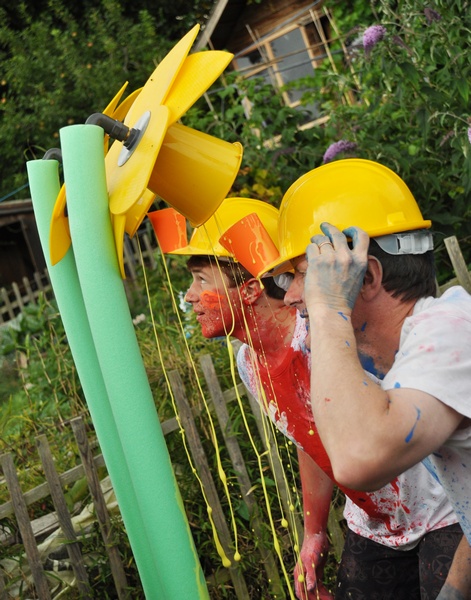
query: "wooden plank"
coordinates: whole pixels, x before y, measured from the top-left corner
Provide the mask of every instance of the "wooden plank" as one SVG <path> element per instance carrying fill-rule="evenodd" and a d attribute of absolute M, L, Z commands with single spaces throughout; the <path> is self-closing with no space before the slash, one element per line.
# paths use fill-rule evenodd
<path fill-rule="evenodd" d="M 79 451 L 86 475 L 88 486 L 92 495 L 93 499 L 96 516 L 109 560 L 112 574 L 116 590 L 119 600 L 130 599 L 127 578 L 121 560 L 118 548 L 113 542 L 112 527 L 99 479 L 97 470 L 93 459 L 93 455 L 89 445 L 85 428 L 82 417 L 76 417 L 70 421 L 77 443 Z"/>
<path fill-rule="evenodd" d="M 38 294 L 33 292 L 30 282 L 27 277 L 23 277 L 22 280 L 27 296 L 27 300 L 32 304 L 36 303 L 37 297 L 38 299 Z"/>
<path fill-rule="evenodd" d="M 227 408 L 224 396 L 220 386 L 211 356 L 207 354 L 200 357 L 200 363 L 213 403 L 231 461 L 234 467 L 243 498 L 249 511 L 253 532 L 259 539 L 263 539 L 263 531 L 261 513 L 256 500 L 251 493 L 253 486 L 248 473 L 242 452 L 237 439 L 232 433 L 232 425 Z M 277 598 L 285 598 L 285 592 L 279 574 L 273 554 L 261 544 L 258 547 L 273 595 Z"/>
<path fill-rule="evenodd" d="M 41 599 L 50 600 L 51 597 L 45 574 L 40 559 L 38 550 L 29 519 L 26 505 L 21 490 L 11 454 L 0 455 L 0 461 L 14 507 L 15 514 L 33 579 L 38 594 Z"/>
<path fill-rule="evenodd" d="M 28 506 L 41 499 L 48 497 L 50 494 L 49 484 L 46 482 L 23 494 L 24 500 L 27 506 Z M 81 464 L 59 475 L 61 486 L 65 486 L 73 483 L 85 475 L 84 466 Z M 14 513 L 13 503 L 9 501 L 0 506 L 0 519 L 4 518 Z M 96 467 L 105 466 L 103 455 L 98 455 L 94 460 Z"/>
<path fill-rule="evenodd" d="M 44 291 L 41 274 L 39 272 L 35 272 L 34 275 L 34 279 L 36 283 L 37 287 L 39 291 Z"/>
<path fill-rule="evenodd" d="M 135 267 L 135 260 L 129 238 L 125 236 L 123 244 L 123 260 L 129 272 L 129 278 L 133 281 L 137 280 L 137 275 Z"/>
<path fill-rule="evenodd" d="M 7 291 L 5 287 L 0 288 L 0 294 L 4 303 L 5 307 L 5 309 L 1 312 L 8 312 L 9 317 L 10 319 L 14 319 L 15 317 L 15 313 L 12 305 Z"/>
<path fill-rule="evenodd" d="M 444 241 L 458 281 L 458 284 L 462 286 L 469 293 L 471 293 L 471 275 L 469 272 L 458 242 L 456 236 L 452 236 L 444 239 Z"/>
<path fill-rule="evenodd" d="M 91 600 L 93 596 L 80 548 L 73 526 L 70 514 L 68 510 L 64 494 L 61 485 L 59 477 L 55 469 L 53 458 L 46 436 L 43 434 L 36 438 L 39 453 L 47 481 L 48 481 L 52 499 L 57 513 L 62 532 L 66 541 L 66 547 L 76 579 L 77 588 L 84 600 Z"/>
<path fill-rule="evenodd" d="M 24 305 L 22 296 L 20 292 L 18 284 L 14 281 L 12 284 L 12 289 L 16 299 L 16 307 L 20 309 L 20 310 L 24 308 Z"/>
<path fill-rule="evenodd" d="M 153 270 L 157 267 L 157 263 L 154 256 L 154 249 L 151 244 L 149 236 L 148 236 L 146 232 L 142 237 L 142 241 L 144 245 L 145 249 L 145 253 L 142 253 L 149 258 L 150 265 Z"/>
<path fill-rule="evenodd" d="M 186 395 L 184 386 L 180 374 L 174 370 L 168 373 L 170 383 L 181 421 L 194 463 L 197 469 L 204 488 L 206 499 L 212 510 L 212 516 L 226 556 L 231 554 L 231 535 L 227 525 L 206 455 L 200 439 Z M 245 580 L 238 564 L 232 560 L 229 570 L 236 595 L 239 600 L 246 600 L 250 597 Z"/>
<path fill-rule="evenodd" d="M 237 394 L 240 396 L 247 395 L 247 391 L 245 387 L 241 382 L 236 387 L 227 389 L 223 392 L 224 400 L 227 404 L 237 399 Z M 176 417 L 173 417 L 161 423 L 162 430 L 165 435 L 173 431 L 178 430 L 180 426 Z M 198 408 L 192 408 L 192 415 L 197 416 L 201 414 L 201 410 Z M 0 508 L 0 516 L 1 514 L 1 506 Z"/>
<path fill-rule="evenodd" d="M 0 600 L 7 600 L 7 596 L 5 587 L 5 583 L 3 575 L 3 572 L 0 568 Z"/>

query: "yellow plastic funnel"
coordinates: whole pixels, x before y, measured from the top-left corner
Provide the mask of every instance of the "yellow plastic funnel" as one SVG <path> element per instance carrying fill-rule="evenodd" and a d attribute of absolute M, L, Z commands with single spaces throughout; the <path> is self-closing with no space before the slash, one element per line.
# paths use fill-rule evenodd
<path fill-rule="evenodd" d="M 162 145 L 147 187 L 188 218 L 192 226 L 198 227 L 211 217 L 227 195 L 238 172 L 243 152 L 241 143 L 230 143 L 177 123 L 169 128 Z"/>

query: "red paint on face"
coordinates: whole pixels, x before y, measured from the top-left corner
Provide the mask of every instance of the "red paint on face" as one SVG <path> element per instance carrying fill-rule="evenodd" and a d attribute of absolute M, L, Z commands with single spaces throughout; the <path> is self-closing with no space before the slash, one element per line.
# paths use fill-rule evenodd
<path fill-rule="evenodd" d="M 220 308 L 223 304 L 225 300 L 227 303 L 227 297 L 226 297 L 216 292 L 210 291 L 203 291 L 200 296 L 200 302 L 202 307 L 208 310 L 213 310 L 216 308 Z"/>
<path fill-rule="evenodd" d="M 200 296 L 200 300 L 198 304 L 194 306 L 194 310 L 197 315 L 197 319 L 201 327 L 202 333 L 204 337 L 209 338 L 224 336 L 231 333 L 233 326 L 233 314 L 228 297 L 219 293 L 210 291 L 203 291 Z"/>
<path fill-rule="evenodd" d="M 193 310 L 200 325 L 203 337 L 210 338 L 224 336 L 232 332 L 234 319 L 231 307 L 235 301 L 233 297 L 237 292 L 236 288 L 229 288 L 226 276 L 216 267 L 209 265 L 192 269 L 193 281 L 186 295 L 186 301 L 192 304 Z"/>

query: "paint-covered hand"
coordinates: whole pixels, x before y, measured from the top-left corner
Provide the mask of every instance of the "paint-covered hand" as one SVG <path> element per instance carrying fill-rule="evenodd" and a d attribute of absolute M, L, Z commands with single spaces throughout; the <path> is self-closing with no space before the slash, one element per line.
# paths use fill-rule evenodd
<path fill-rule="evenodd" d="M 308 311 L 314 309 L 316 305 L 324 305 L 341 312 L 351 313 L 353 307 L 362 285 L 367 265 L 367 255 L 369 244 L 369 236 L 362 230 L 352 226 L 342 232 L 333 225 L 323 222 L 320 227 L 325 235 L 316 235 L 312 238 L 312 242 L 307 248 L 308 267 L 305 282 L 305 301 Z M 352 239 L 352 249 L 348 244 L 347 237 Z"/>
<path fill-rule="evenodd" d="M 300 600 L 333 600 L 333 595 L 327 590 L 322 582 L 324 567 L 328 554 L 329 544 L 326 533 L 324 532 L 305 536 L 300 554 L 300 558 L 295 568 L 294 575 L 296 597 Z"/>

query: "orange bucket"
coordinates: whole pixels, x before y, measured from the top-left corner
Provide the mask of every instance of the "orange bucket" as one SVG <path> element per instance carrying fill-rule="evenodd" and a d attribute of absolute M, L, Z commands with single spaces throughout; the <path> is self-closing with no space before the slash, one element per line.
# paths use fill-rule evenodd
<path fill-rule="evenodd" d="M 258 277 L 267 265 L 274 261 L 280 256 L 276 246 L 260 219 L 256 213 L 251 213 L 234 224 L 219 238 L 219 243 L 246 269 L 255 277 Z"/>
<path fill-rule="evenodd" d="M 167 208 L 146 213 L 152 225 L 162 253 L 166 253 L 171 252 L 187 245 L 188 241 L 187 237 L 186 220 L 184 216 L 173 208 Z"/>

